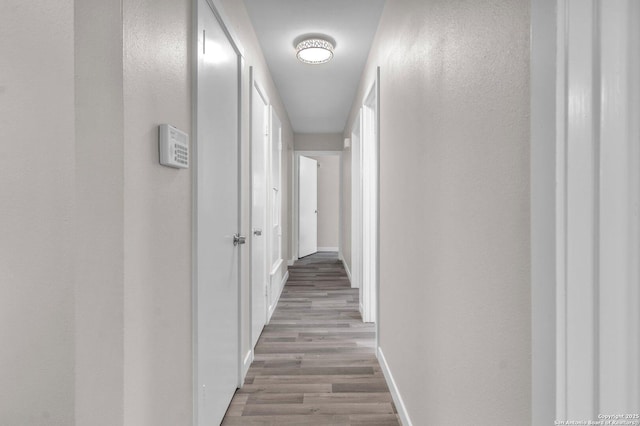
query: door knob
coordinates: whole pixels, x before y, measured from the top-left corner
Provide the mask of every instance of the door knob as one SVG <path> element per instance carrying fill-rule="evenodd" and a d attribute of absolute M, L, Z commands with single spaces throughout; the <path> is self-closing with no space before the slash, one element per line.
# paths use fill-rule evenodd
<path fill-rule="evenodd" d="M 261 236 L 262 234 L 262 229 L 258 228 L 254 228 L 253 234 L 257 236 Z"/>
<path fill-rule="evenodd" d="M 234 246 L 237 246 L 239 244 L 245 244 L 246 242 L 246 237 L 238 234 L 234 234 L 233 238 L 233 242 Z"/>

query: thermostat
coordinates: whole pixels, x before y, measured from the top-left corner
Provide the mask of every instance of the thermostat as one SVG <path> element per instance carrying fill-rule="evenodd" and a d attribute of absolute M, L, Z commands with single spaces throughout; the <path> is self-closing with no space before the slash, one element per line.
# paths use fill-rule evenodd
<path fill-rule="evenodd" d="M 171 167 L 178 168 L 189 168 L 189 139 L 188 134 L 168 124 L 161 124 L 159 127 L 159 142 L 160 164 Z"/>

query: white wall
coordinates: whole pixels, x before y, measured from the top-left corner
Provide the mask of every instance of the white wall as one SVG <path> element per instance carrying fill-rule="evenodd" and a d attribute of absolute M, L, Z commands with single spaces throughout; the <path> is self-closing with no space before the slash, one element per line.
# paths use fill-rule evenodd
<path fill-rule="evenodd" d="M 4 154 L 0 158 L 0 213 L 0 339 L 0 424 L 25 426 L 49 424 L 74 424 L 74 206 L 75 200 L 74 55 L 73 1 L 30 1 L 8 0 L 0 3 L 0 126 L 4 138 L 2 145 Z"/>
<path fill-rule="evenodd" d="M 318 162 L 318 234 L 317 241 L 319 250 L 331 248 L 336 250 L 339 246 L 340 184 L 341 159 L 337 154 L 330 156 L 310 156 Z"/>
<path fill-rule="evenodd" d="M 157 426 L 192 423 L 191 170 L 174 170 L 158 165 L 157 125 L 168 122 L 191 133 L 191 0 L 130 0 L 114 5 L 94 1 L 22 2 L 11 1 L 0 3 L 0 50 L 7 65 L 0 70 L 0 123 L 7 140 L 8 155 L 2 157 L 0 188 L 3 224 L 0 228 L 0 336 L 4 346 L 0 354 L 0 424 L 16 425 L 69 424 Z M 283 186 L 289 186 L 290 154 L 294 146 L 290 123 L 270 77 L 242 2 L 223 1 L 232 26 L 245 50 L 245 63 L 242 158 L 243 206 L 242 232 L 249 232 L 248 103 L 248 66 L 253 65 L 283 123 Z M 248 263 L 243 263 L 243 306 L 248 313 Z M 250 347 L 247 315 L 242 320 L 246 330 L 243 348 Z M 287 224 L 287 209 L 283 208 L 283 223 Z M 288 241 L 285 225 L 283 241 Z"/>
<path fill-rule="evenodd" d="M 75 8 L 75 59 L 76 199 L 75 228 L 76 232 L 75 293 L 75 424 L 114 425 L 122 424 L 124 412 L 124 334 L 124 164 L 123 63 L 122 16 L 120 4 L 96 0 L 76 1 Z"/>
<path fill-rule="evenodd" d="M 297 133 L 294 135 L 295 145 L 295 150 L 302 151 L 342 151 L 343 147 L 343 138 L 342 134 L 328 134 L 323 133 L 319 134 L 309 134 Z"/>
<path fill-rule="evenodd" d="M 123 9 L 124 188 L 124 361 L 124 425 L 159 425 L 188 424 L 192 419 L 191 255 L 191 170 L 180 170 L 159 166 L 157 125 L 168 123 L 191 133 L 191 72 L 189 67 L 191 31 L 191 0 L 124 0 Z"/>
<path fill-rule="evenodd" d="M 455 2 L 432 0 L 398 0 L 387 2 L 345 134 L 348 135 L 365 91 L 374 79 L 376 66 L 381 66 L 380 155 L 380 292 L 379 343 L 414 425 L 460 425 L 472 419 L 476 425 L 527 424 L 531 417 L 531 364 L 529 190 L 529 1 Z"/>
<path fill-rule="evenodd" d="M 531 148 L 531 256 L 532 342 L 532 425 L 553 424 L 556 418 L 556 267 L 555 202 L 556 180 L 555 145 L 556 131 L 555 121 L 556 113 L 556 0 L 533 0 L 531 4 Z"/>

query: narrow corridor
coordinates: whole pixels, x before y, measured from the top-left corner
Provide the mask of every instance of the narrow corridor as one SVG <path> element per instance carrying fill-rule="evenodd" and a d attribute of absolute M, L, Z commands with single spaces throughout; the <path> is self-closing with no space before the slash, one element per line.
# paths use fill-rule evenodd
<path fill-rule="evenodd" d="M 237 391 L 223 421 L 223 425 L 398 425 L 399 421 L 386 383 L 375 355 L 375 325 L 363 323 L 358 308 L 358 289 L 352 289 L 342 264 L 334 253 L 318 253 L 297 261 L 295 265 L 289 268 L 290 275 L 270 324 L 266 326 L 255 348 L 255 358 L 250 368 L 243 388 Z"/>

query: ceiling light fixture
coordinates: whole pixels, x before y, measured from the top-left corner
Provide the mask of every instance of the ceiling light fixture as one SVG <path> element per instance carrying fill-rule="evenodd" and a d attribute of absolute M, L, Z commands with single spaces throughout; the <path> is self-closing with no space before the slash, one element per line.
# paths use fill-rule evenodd
<path fill-rule="evenodd" d="M 334 45 L 328 41 L 317 38 L 309 38 L 298 43 L 296 47 L 297 54 L 296 55 L 300 61 L 309 64 L 320 64 L 325 63 L 331 60 L 333 56 Z"/>

